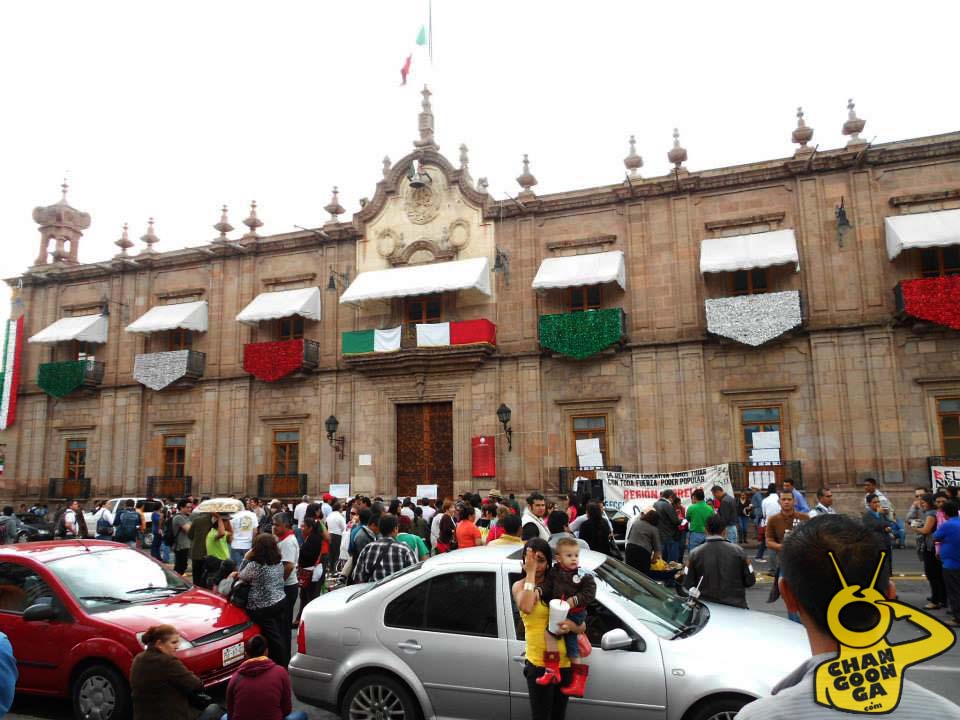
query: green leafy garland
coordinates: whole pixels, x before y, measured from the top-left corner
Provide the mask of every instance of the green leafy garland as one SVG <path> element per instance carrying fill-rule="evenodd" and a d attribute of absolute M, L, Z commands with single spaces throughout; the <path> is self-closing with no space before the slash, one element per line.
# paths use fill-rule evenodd
<path fill-rule="evenodd" d="M 40 388 L 53 397 L 62 398 L 79 387 L 83 384 L 88 361 L 84 360 L 47 363 L 39 365 L 37 382 Z"/>
<path fill-rule="evenodd" d="M 587 358 L 619 342 L 624 334 L 623 311 L 619 308 L 583 311 L 552 315 L 544 315 L 539 317 L 539 340 L 541 347 L 562 355 L 579 360 Z"/>

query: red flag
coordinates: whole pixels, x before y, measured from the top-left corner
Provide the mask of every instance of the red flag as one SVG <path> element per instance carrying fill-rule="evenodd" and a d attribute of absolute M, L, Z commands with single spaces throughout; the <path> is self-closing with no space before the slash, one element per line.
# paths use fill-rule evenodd
<path fill-rule="evenodd" d="M 407 57 L 401 70 L 402 81 L 401 85 L 405 85 L 407 81 L 407 77 L 409 73 L 412 59 L 412 54 Z"/>

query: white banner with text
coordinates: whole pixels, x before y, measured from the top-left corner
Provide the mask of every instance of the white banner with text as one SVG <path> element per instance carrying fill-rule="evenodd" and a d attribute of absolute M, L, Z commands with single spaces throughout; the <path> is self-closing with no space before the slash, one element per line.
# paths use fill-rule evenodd
<path fill-rule="evenodd" d="M 638 500 L 647 501 L 651 504 L 659 498 L 662 490 L 673 489 L 681 499 L 684 505 L 690 505 L 693 490 L 699 488 L 704 490 L 705 496 L 709 499 L 711 488 L 715 485 L 720 485 L 728 494 L 733 492 L 727 464 L 712 466 L 671 473 L 640 474 L 606 471 L 596 471 L 596 478 L 602 482 L 605 508 L 618 511 L 624 503 Z"/>

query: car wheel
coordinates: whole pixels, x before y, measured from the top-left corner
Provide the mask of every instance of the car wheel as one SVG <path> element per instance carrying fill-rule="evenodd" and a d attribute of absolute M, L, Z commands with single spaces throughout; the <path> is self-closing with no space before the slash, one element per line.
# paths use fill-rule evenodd
<path fill-rule="evenodd" d="M 72 694 L 75 717 L 92 720 L 127 720 L 130 716 L 131 702 L 128 686 L 118 671 L 107 665 L 92 665 L 79 674 L 73 684 Z"/>
<path fill-rule="evenodd" d="M 686 720 L 733 720 L 744 705 L 750 702 L 747 698 L 728 696 L 710 699 L 696 707 L 693 712 L 688 715 Z"/>
<path fill-rule="evenodd" d="M 22 530 L 21 532 L 17 534 L 16 543 L 24 543 L 29 542 L 30 539 L 28 534 Z"/>
<path fill-rule="evenodd" d="M 352 684 L 346 694 L 341 709 L 341 719 L 346 720 L 414 720 L 420 716 L 419 708 L 409 690 L 399 682 L 386 675 L 375 674 L 363 677 Z"/>

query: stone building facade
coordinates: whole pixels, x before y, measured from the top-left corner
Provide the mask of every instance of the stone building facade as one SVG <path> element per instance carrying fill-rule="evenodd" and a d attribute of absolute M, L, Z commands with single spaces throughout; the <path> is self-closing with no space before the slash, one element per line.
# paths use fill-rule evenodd
<path fill-rule="evenodd" d="M 858 137 L 863 124 L 850 107 L 846 147 L 824 151 L 809 148 L 811 130 L 800 120 L 791 157 L 716 170 L 688 171 L 678 138 L 669 154 L 673 172 L 644 179 L 632 144 L 623 183 L 540 196 L 526 161 L 517 199 L 495 200 L 471 175 L 465 146 L 456 167 L 439 151 L 426 91 L 413 150 L 394 165 L 387 160 L 372 198 L 347 221 L 334 193 L 324 227 L 261 238 L 255 208 L 238 238 L 223 213 L 218 238 L 201 248 L 159 252 L 151 229 L 135 256 L 125 232 L 113 261 L 81 265 L 76 251 L 89 218 L 62 202 L 36 211 L 43 243 L 36 265 L 8 283 L 19 293 L 29 339 L 65 317 L 106 316 L 104 342 L 26 343 L 17 421 L 0 439 L 7 446 L 2 494 L 22 500 L 76 491 L 55 478 L 87 477 L 91 497 L 143 494 L 177 488 L 184 475 L 195 493 L 316 494 L 339 482 L 356 491 L 412 493 L 415 484 L 437 483 L 442 495 L 497 486 L 502 492 L 561 491 L 578 462 L 577 439 L 598 439 L 604 466 L 639 472 L 666 472 L 733 461 L 735 485 L 791 476 L 810 489 L 827 484 L 855 498 L 855 483 L 870 475 L 894 492 L 930 482 L 930 464 L 959 465 L 960 438 L 960 293 L 957 287 L 960 201 L 960 132 L 871 146 Z M 147 311 L 190 302 L 204 308 L 204 330 L 126 331 Z M 779 464 L 761 466 L 751 460 L 752 431 L 779 432 Z M 495 477 L 475 477 L 473 444 L 494 444 Z M 42 368 L 80 358 L 87 364 L 78 376 Z M 509 442 L 496 411 L 503 404 L 511 409 Z M 185 309 L 159 310 L 159 328 Z"/>

